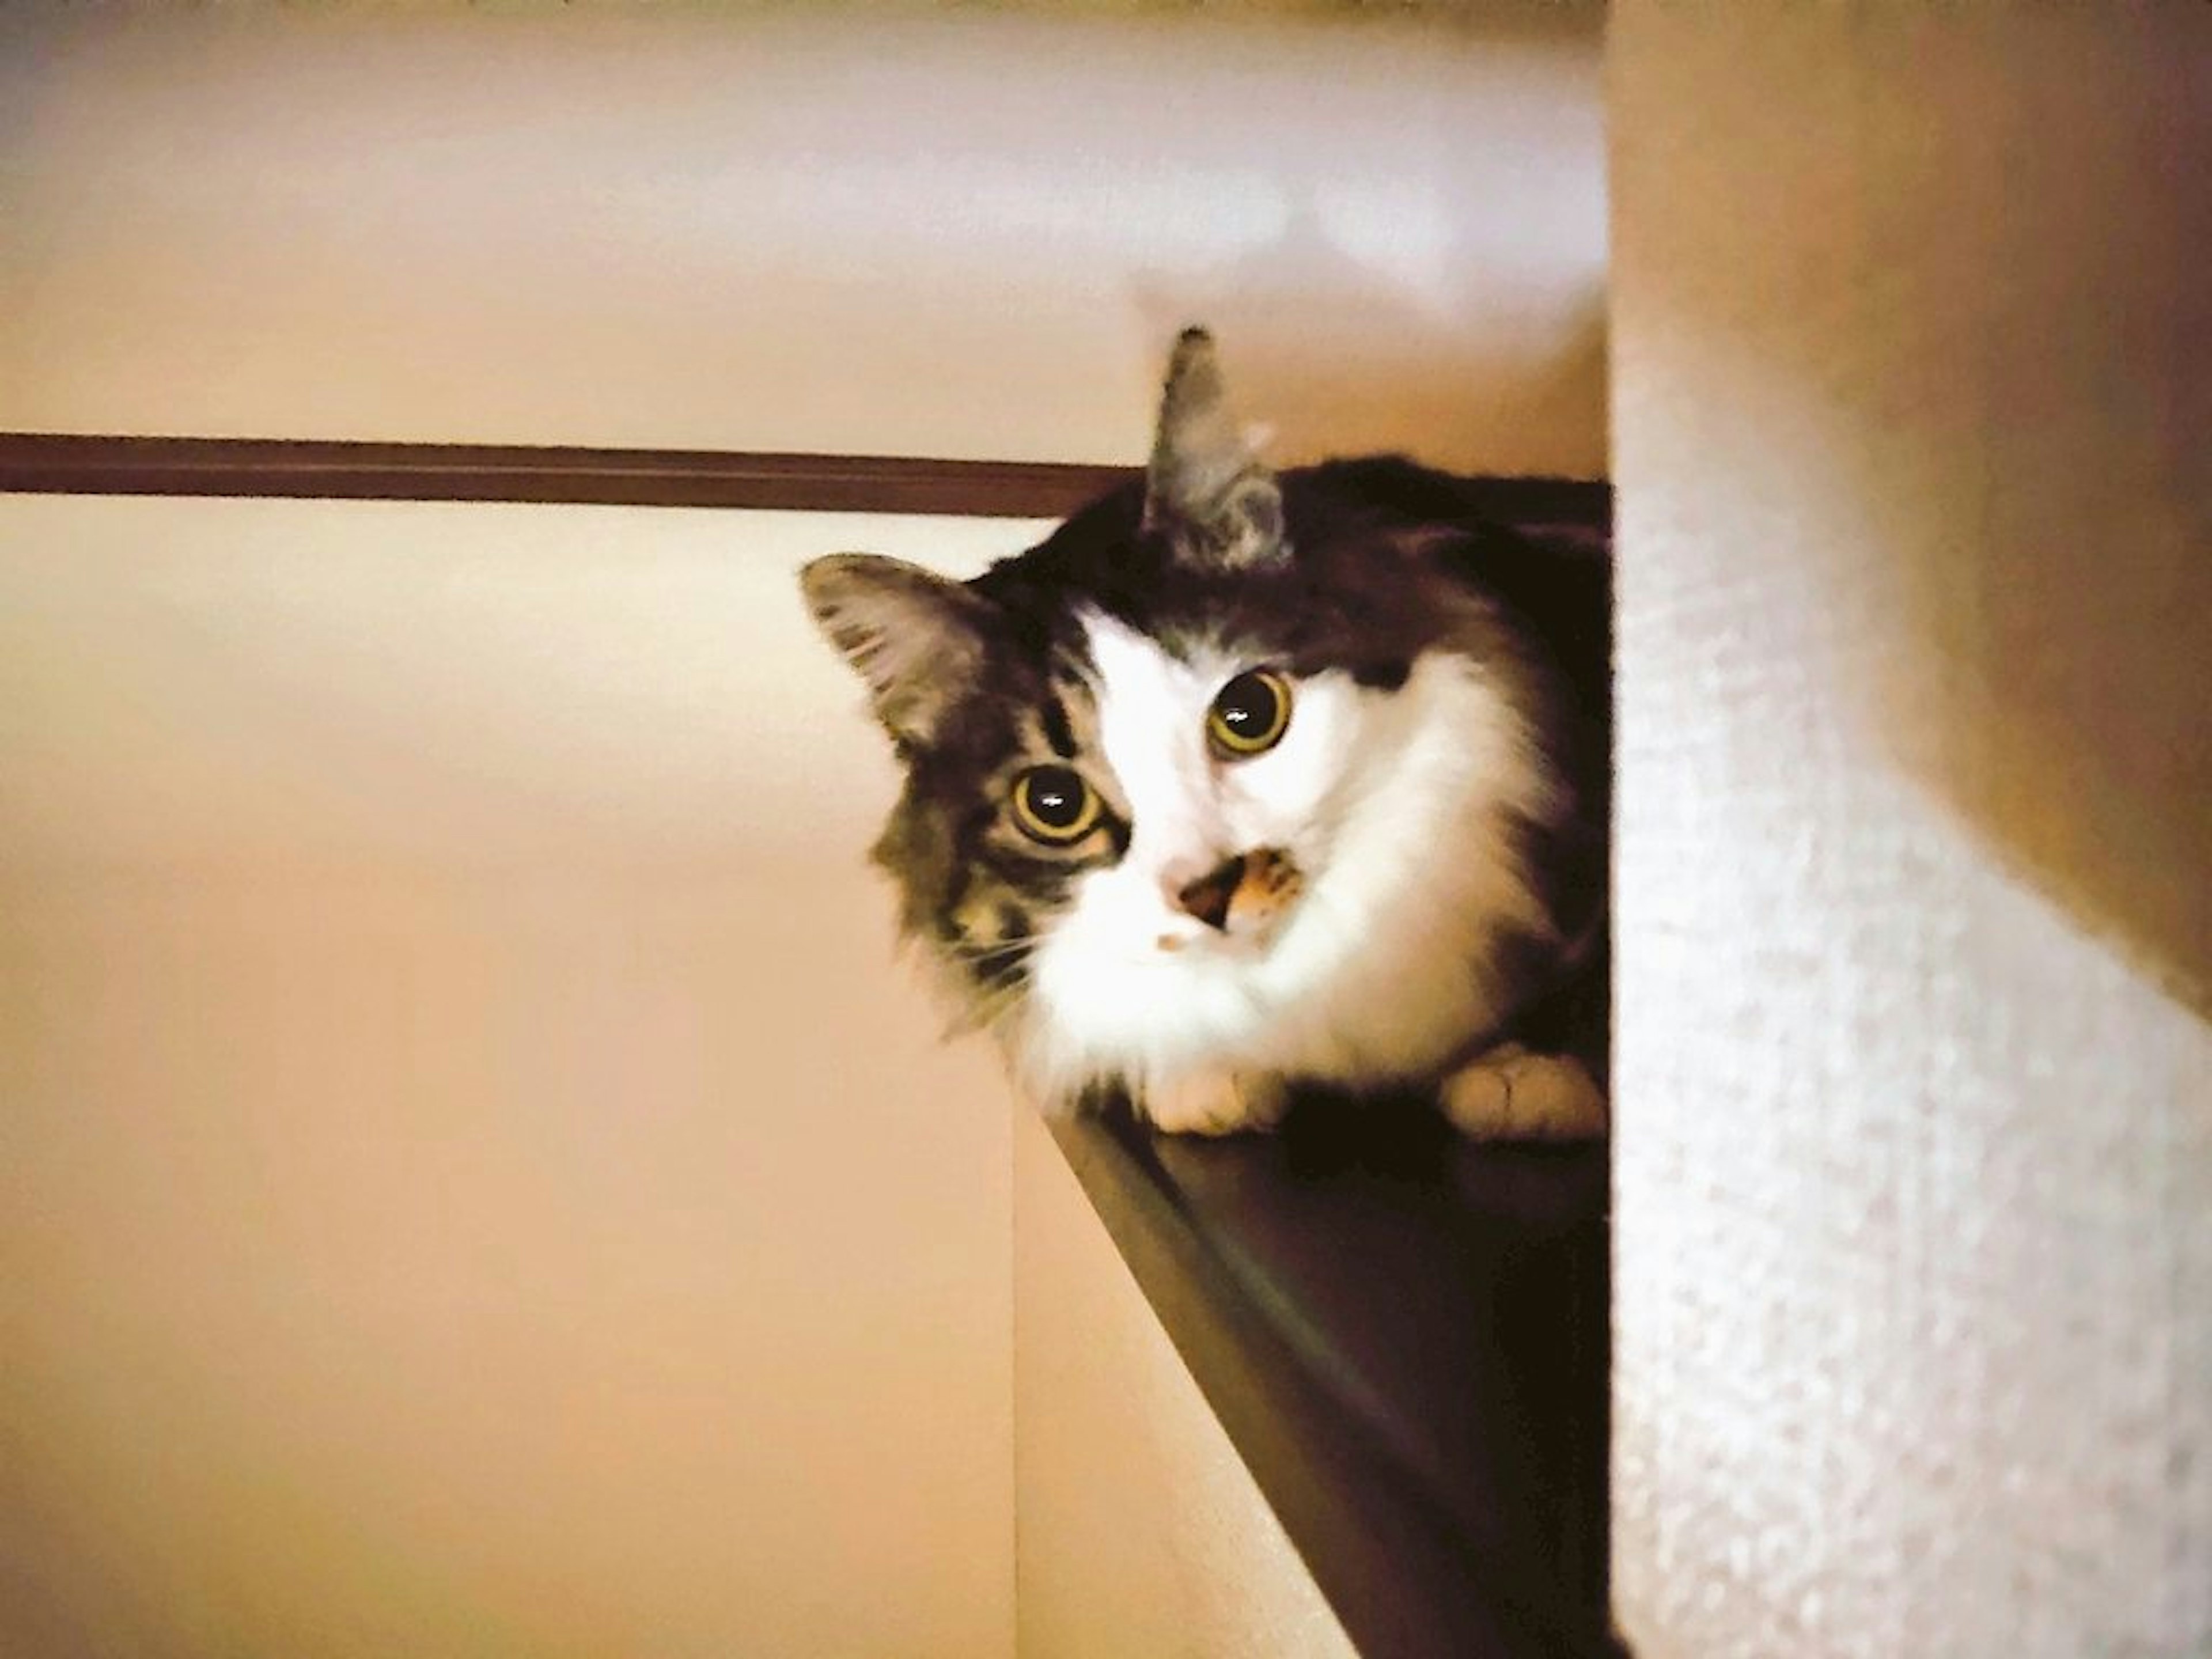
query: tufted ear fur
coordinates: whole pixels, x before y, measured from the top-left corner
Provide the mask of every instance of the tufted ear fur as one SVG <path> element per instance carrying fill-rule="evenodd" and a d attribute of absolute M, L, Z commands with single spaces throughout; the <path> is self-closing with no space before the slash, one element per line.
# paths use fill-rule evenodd
<path fill-rule="evenodd" d="M 858 553 L 828 556 L 811 562 L 800 571 L 801 591 L 817 625 L 865 681 L 878 719 L 898 744 L 927 746 L 934 739 L 947 713 L 979 678 L 984 658 L 988 603 L 966 586 L 902 560 Z"/>
<path fill-rule="evenodd" d="M 1255 567 L 1284 559 L 1282 498 L 1275 479 L 1256 458 L 1233 417 L 1210 334 L 1193 327 L 1180 336 L 1170 362 L 1148 474 L 1144 527 L 1167 535 L 1179 561 L 1196 567 L 1224 569 Z"/>

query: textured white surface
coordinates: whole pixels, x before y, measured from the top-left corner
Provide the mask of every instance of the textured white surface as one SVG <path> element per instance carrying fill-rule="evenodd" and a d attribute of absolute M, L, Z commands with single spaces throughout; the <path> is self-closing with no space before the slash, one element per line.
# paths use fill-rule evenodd
<path fill-rule="evenodd" d="M 2204 866 L 2212 806 L 2212 11 L 1678 7 L 1626 0 L 1611 36 L 1616 442 L 1621 544 L 1615 1558 L 1617 1599 L 1639 1659 L 1908 1655 L 2201 1656 L 2212 1650 L 2212 931 Z"/>

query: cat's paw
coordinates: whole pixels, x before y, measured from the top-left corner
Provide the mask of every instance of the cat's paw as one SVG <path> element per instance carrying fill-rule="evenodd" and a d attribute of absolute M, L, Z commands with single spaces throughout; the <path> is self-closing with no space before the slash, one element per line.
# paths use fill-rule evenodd
<path fill-rule="evenodd" d="M 1243 1131 L 1269 1129 L 1278 1124 L 1287 1105 L 1287 1094 L 1279 1082 L 1273 1079 L 1219 1072 L 1197 1072 L 1146 1089 L 1141 1103 L 1142 1115 L 1164 1133 L 1218 1136 Z"/>
<path fill-rule="evenodd" d="M 1534 1053 L 1515 1042 L 1491 1050 L 1444 1079 L 1440 1095 L 1446 1116 L 1467 1136 L 1481 1139 L 1579 1139 L 1602 1137 L 1608 1127 L 1609 1112 L 1606 1096 L 1581 1062 L 1569 1056 Z"/>

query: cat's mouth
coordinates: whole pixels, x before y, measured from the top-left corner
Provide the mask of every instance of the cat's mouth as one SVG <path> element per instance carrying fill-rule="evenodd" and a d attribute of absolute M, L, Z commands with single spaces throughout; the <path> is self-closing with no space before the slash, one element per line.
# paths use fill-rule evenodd
<path fill-rule="evenodd" d="M 1218 940 L 1256 950 L 1269 942 L 1304 890 L 1304 876 L 1290 853 L 1277 848 L 1260 848 L 1230 857 L 1200 876 L 1171 884 L 1170 896 L 1176 911 L 1202 925 L 1198 930 L 1184 926 L 1163 931 L 1158 938 L 1158 949 L 1168 953 Z"/>

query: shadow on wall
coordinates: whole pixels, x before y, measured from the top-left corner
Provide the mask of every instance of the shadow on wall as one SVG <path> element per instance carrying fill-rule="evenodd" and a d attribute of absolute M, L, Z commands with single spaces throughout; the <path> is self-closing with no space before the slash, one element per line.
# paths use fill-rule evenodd
<path fill-rule="evenodd" d="M 1875 244 L 1918 248 L 1911 265 L 1886 273 L 1916 331 L 1885 352 L 1904 418 L 1887 459 L 1902 476 L 1867 479 L 1876 554 L 1889 559 L 1899 640 L 1881 703 L 1886 738 L 1911 774 L 2015 869 L 2204 1021 L 2212 1016 L 2212 198 L 2191 181 L 2212 158 L 2212 107 L 2193 101 L 2183 54 L 2137 74 L 2146 106 L 2123 123 L 2100 119 L 2091 87 L 2053 65 L 2037 100 L 1986 88 L 1978 160 L 1966 169 L 1977 210 L 1905 216 L 1869 194 Z M 1909 74 L 1891 92 L 1899 106 L 1874 127 L 1898 147 L 1929 143 Z M 1938 303 L 1937 288 L 1964 269 L 1989 274 L 1970 312 Z M 2063 152 L 2033 140 L 2060 100 L 2079 100 Z M 2032 181 L 2000 179 L 2011 155 L 2039 157 Z M 1948 422 L 1912 416 L 1914 406 L 1956 411 Z"/>
<path fill-rule="evenodd" d="M 2170 507 L 2043 515 L 2021 501 L 1985 501 L 1986 521 L 1890 544 L 1910 561 L 1903 571 L 1921 672 L 1891 685 L 1891 725 L 1902 758 L 1925 786 L 1954 808 L 2008 861 L 2095 932 L 2112 936 L 2135 963 L 2200 1018 L 2212 1022 L 2212 886 L 2205 871 L 2212 830 L 2212 537 L 2185 530 Z M 2193 515 L 2199 527 L 2212 520 L 2200 506 Z"/>
<path fill-rule="evenodd" d="M 1188 323 L 1206 323 L 1218 335 L 1240 412 L 1270 431 L 1269 454 L 1285 465 L 1356 453 L 1398 451 L 1435 464 L 1506 472 L 1551 471 L 1588 478 L 1607 476 L 1606 295 L 1597 284 L 1578 303 L 1563 306 L 1555 292 L 1527 300 L 1469 291 L 1441 307 L 1413 294 L 1340 247 L 1309 201 L 1293 206 L 1279 236 L 1212 268 L 1182 274 L 1142 272 L 1132 281 L 1132 300 L 1149 337 L 1166 341 Z M 1510 326 L 1512 310 L 1527 310 L 1525 327 Z M 1479 270 L 1482 262 L 1471 257 L 1454 268 Z"/>

